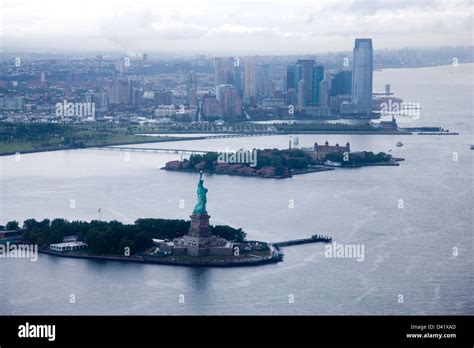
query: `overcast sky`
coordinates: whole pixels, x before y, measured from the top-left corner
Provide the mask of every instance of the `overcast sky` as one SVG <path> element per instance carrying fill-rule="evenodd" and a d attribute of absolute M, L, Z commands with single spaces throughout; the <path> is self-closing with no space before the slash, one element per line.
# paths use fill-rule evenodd
<path fill-rule="evenodd" d="M 473 1 L 425 0 L 385 1 L 285 0 L 256 1 L 242 0 L 31 0 L 0 0 L 1 30 L 4 51 L 43 51 L 48 52 L 79 51 L 119 51 L 130 55 L 153 52 L 219 54 L 297 54 L 352 50 L 355 37 L 372 37 L 375 49 L 413 47 L 431 47 L 465 45 L 472 45 L 473 35 Z"/>

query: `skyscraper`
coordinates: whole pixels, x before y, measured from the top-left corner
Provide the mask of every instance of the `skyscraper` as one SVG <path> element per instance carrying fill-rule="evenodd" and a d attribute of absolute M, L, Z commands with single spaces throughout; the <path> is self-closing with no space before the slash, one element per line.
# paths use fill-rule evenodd
<path fill-rule="evenodd" d="M 364 114 L 369 115 L 372 111 L 372 88 L 373 66 L 373 56 L 372 39 L 356 39 L 353 54 L 352 90 L 352 103 L 354 108 L 354 112 L 358 114 Z"/>
<path fill-rule="evenodd" d="M 256 97 L 256 63 L 254 57 L 249 57 L 245 60 L 244 71 L 244 98 L 247 103 L 252 99 Z"/>
<path fill-rule="evenodd" d="M 168 105 L 172 105 L 173 103 L 173 95 L 172 91 L 167 91 L 161 90 L 163 91 L 154 91 L 154 104 L 155 106 Z"/>
<path fill-rule="evenodd" d="M 95 109 L 100 112 L 104 112 L 107 111 L 108 106 L 108 102 L 107 93 L 108 92 L 102 91 L 98 92 L 94 92 L 92 95 L 91 101 L 96 104 L 95 105 Z"/>
<path fill-rule="evenodd" d="M 256 85 L 257 93 L 260 97 L 263 96 L 269 95 L 273 92 L 272 88 L 271 73 L 270 65 L 266 64 L 263 64 L 256 69 Z"/>
<path fill-rule="evenodd" d="M 352 91 L 352 72 L 347 70 L 345 71 L 340 71 L 335 74 L 332 79 L 331 83 L 330 96 L 345 95 L 351 95 Z"/>
<path fill-rule="evenodd" d="M 324 79 L 320 82 L 318 88 L 319 86 L 318 106 L 321 107 L 329 107 L 330 95 L 330 87 L 332 75 L 328 72 L 324 72 Z"/>
<path fill-rule="evenodd" d="M 222 107 L 222 115 L 225 117 L 233 117 L 240 116 L 242 111 L 242 104 L 241 99 L 238 94 L 236 88 L 232 85 L 227 84 L 227 85 L 222 84 L 217 87 L 217 99 L 220 103 Z"/>
<path fill-rule="evenodd" d="M 324 78 L 324 67 L 321 65 L 316 65 L 315 60 L 311 59 L 306 59 L 302 60 L 298 60 L 295 66 L 287 66 L 287 78 L 286 82 L 287 90 L 296 89 L 299 99 L 302 99 L 303 107 L 319 106 L 320 102 L 321 88 L 321 83 Z"/>
<path fill-rule="evenodd" d="M 131 100 L 131 83 L 129 79 L 112 79 L 107 81 L 107 93 L 109 100 L 108 99 L 109 104 L 130 104 Z"/>
<path fill-rule="evenodd" d="M 321 82 L 323 81 L 324 77 L 324 67 L 321 65 L 314 65 L 313 68 L 312 83 L 311 94 L 311 98 L 310 105 L 315 106 L 319 106 L 321 103 L 320 96 L 321 98 Z"/>
<path fill-rule="evenodd" d="M 208 117 L 212 116 L 213 117 L 221 117 L 223 116 L 223 112 L 221 103 L 218 101 L 215 95 L 214 95 L 207 94 L 203 96 L 202 103 L 202 116 Z"/>
<path fill-rule="evenodd" d="M 304 92 L 302 92 L 304 89 L 304 80 L 300 79 L 298 83 L 298 91 L 300 91 L 301 92 L 297 92 L 297 109 L 298 111 L 302 111 L 304 109 L 305 103 L 304 96 Z"/>
<path fill-rule="evenodd" d="M 303 95 L 303 100 L 304 106 L 313 105 L 313 95 L 312 91 L 313 87 L 313 68 L 316 62 L 312 59 L 305 59 L 303 60 L 298 60 L 296 64 L 296 77 L 298 82 L 297 87 L 297 93 Z M 304 90 L 300 90 L 300 86 L 299 82 L 302 80 L 303 82 L 302 86 Z"/>
<path fill-rule="evenodd" d="M 234 66 L 233 73 L 233 77 L 234 85 L 240 97 L 243 98 L 243 94 L 244 84 L 243 86 L 244 76 L 243 78 L 244 72 L 243 67 L 240 63 L 238 66 Z"/>
<path fill-rule="evenodd" d="M 287 66 L 286 86 L 285 90 L 287 91 L 291 89 L 295 89 L 295 91 L 297 87 L 296 74 L 296 67 L 294 66 Z"/>
<path fill-rule="evenodd" d="M 191 71 L 187 76 L 186 81 L 186 95 L 187 103 L 190 105 L 197 105 L 197 78 L 195 73 Z"/>
<path fill-rule="evenodd" d="M 233 84 L 233 66 L 234 66 L 232 58 L 227 58 L 219 57 L 214 59 L 214 82 L 216 87 L 221 84 Z"/>

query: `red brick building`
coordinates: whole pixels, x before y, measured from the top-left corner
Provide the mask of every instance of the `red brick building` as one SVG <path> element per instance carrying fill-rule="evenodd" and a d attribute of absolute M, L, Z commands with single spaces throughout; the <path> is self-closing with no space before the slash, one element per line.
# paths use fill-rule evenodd
<path fill-rule="evenodd" d="M 326 141 L 324 145 L 320 145 L 316 142 L 314 146 L 312 154 L 311 154 L 314 160 L 320 161 L 324 160 L 324 159 L 327 154 L 334 153 L 339 153 L 350 152 L 350 145 L 348 141 L 345 146 L 340 146 L 337 142 L 336 145 L 329 145 L 328 141 Z"/>

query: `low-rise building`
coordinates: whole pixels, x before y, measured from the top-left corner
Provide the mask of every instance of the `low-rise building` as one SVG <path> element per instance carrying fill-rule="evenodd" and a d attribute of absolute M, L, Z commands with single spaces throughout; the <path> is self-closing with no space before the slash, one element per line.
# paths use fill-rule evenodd
<path fill-rule="evenodd" d="M 243 167 L 239 169 L 238 172 L 239 175 L 250 176 L 254 176 L 256 171 L 254 168 L 248 167 Z"/>
<path fill-rule="evenodd" d="M 156 118 L 171 117 L 176 116 L 177 113 L 174 105 L 159 105 L 154 111 L 154 117 Z"/>
<path fill-rule="evenodd" d="M 175 160 L 173 161 L 168 162 L 165 164 L 165 168 L 168 170 L 177 170 L 182 168 L 182 162 L 177 160 Z"/>
<path fill-rule="evenodd" d="M 5 231 L 0 231 L 0 244 L 3 244 L 8 242 L 13 243 L 18 243 L 22 241 L 23 239 L 23 230 L 3 230 Z"/>
<path fill-rule="evenodd" d="M 266 177 L 274 177 L 275 175 L 275 168 L 271 166 L 265 166 L 260 169 L 256 170 L 256 174 L 257 176 Z"/>
<path fill-rule="evenodd" d="M 86 243 L 78 241 L 74 241 L 76 242 L 66 242 L 54 244 L 50 244 L 49 248 L 52 250 L 57 251 L 63 252 L 64 251 L 73 251 L 87 248 L 88 246 Z"/>

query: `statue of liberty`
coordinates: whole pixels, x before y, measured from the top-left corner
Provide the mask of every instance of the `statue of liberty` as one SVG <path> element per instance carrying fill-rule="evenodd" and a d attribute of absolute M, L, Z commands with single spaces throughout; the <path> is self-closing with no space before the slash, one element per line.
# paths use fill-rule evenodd
<path fill-rule="evenodd" d="M 206 195 L 208 191 L 208 189 L 203 186 L 202 172 L 201 170 L 197 190 L 197 202 L 194 209 L 193 214 L 200 215 L 207 215 L 206 207 L 207 199 Z"/>

